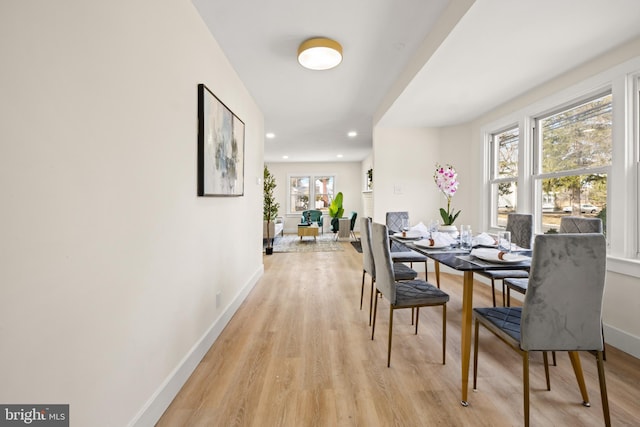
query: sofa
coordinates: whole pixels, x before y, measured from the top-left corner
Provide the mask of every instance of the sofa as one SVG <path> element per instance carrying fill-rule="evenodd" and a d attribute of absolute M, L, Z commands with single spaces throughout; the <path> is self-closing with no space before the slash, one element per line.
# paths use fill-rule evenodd
<path fill-rule="evenodd" d="M 284 222 L 282 217 L 276 217 L 276 219 L 270 222 L 269 236 L 272 240 L 272 243 L 278 235 L 283 236 L 284 226 Z M 267 222 L 265 219 L 263 222 L 263 241 L 267 242 L 266 241 L 267 237 Z"/>

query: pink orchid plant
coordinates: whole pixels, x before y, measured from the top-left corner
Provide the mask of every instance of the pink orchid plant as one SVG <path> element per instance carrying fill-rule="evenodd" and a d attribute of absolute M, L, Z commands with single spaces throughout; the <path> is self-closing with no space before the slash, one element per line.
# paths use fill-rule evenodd
<path fill-rule="evenodd" d="M 440 191 L 444 194 L 447 199 L 447 209 L 440 208 L 440 212 L 444 225 L 452 225 L 460 213 L 460 210 L 454 214 L 450 207 L 451 203 L 451 199 L 457 191 L 459 183 L 457 180 L 457 173 L 453 167 L 448 164 L 444 167 L 436 163 L 436 169 L 434 175 L 434 180 Z"/>

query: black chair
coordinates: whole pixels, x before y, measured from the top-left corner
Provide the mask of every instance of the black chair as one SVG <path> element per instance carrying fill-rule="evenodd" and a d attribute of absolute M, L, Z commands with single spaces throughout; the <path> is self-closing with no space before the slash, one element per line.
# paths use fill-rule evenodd
<path fill-rule="evenodd" d="M 354 230 L 356 222 L 357 216 L 357 212 L 353 211 L 352 211 L 349 218 L 350 220 L 350 234 L 354 241 L 356 241 L 358 240 L 355 234 Z"/>
<path fill-rule="evenodd" d="M 529 351 L 543 351 L 547 386 L 550 390 L 546 351 L 568 351 L 585 406 L 590 406 L 579 357 L 578 351 L 595 351 L 605 424 L 610 427 L 610 420 L 603 359 L 603 342 L 601 325 L 602 303 L 606 270 L 606 243 L 603 235 L 598 233 L 584 234 L 553 234 L 536 236 L 534 245 L 527 291 L 522 307 L 503 307 L 473 308 L 475 327 L 473 388 L 477 387 L 479 325 L 482 325 L 522 355 L 523 374 L 524 425 L 529 426 Z"/>
<path fill-rule="evenodd" d="M 530 249 L 533 233 L 533 216 L 530 214 L 525 214 L 509 213 L 507 219 L 506 231 L 511 231 L 511 242 L 524 249 Z M 528 271 L 523 269 L 516 269 L 512 270 L 488 270 L 477 274 L 491 279 L 493 307 L 496 307 L 495 286 L 495 280 L 502 280 L 502 300 L 503 306 L 507 305 L 505 301 L 505 284 L 504 280 L 508 278 L 528 278 Z"/>
<path fill-rule="evenodd" d="M 415 323 L 415 332 L 417 335 L 419 319 L 419 308 L 427 306 L 443 306 L 442 345 L 442 361 L 445 365 L 446 343 L 446 304 L 449 300 L 449 295 L 427 282 L 420 280 L 413 280 L 401 282 L 395 279 L 393 269 L 393 262 L 391 256 L 387 226 L 375 223 L 373 227 L 371 244 L 376 272 L 372 336 L 372 341 L 374 337 L 378 300 L 378 293 L 382 293 L 385 298 L 390 302 L 390 308 L 387 367 L 390 366 L 394 310 L 409 308 L 416 310 Z"/>

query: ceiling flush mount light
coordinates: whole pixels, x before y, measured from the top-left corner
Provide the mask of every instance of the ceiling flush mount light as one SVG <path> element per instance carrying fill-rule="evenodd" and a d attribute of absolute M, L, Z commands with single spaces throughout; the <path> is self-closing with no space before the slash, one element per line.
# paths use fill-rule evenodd
<path fill-rule="evenodd" d="M 357 136 L 357 132 L 355 131 L 350 131 L 349 133 L 348 131 L 348 136 L 352 138 Z"/>
<path fill-rule="evenodd" d="M 266 133 L 265 135 L 267 139 L 271 139 L 275 138 L 275 134 L 271 132 Z"/>
<path fill-rule="evenodd" d="M 304 67 L 313 70 L 327 70 L 336 67 L 342 60 L 342 46 L 337 42 L 331 39 L 325 38 L 312 38 L 303 42 L 298 49 L 298 62 Z"/>

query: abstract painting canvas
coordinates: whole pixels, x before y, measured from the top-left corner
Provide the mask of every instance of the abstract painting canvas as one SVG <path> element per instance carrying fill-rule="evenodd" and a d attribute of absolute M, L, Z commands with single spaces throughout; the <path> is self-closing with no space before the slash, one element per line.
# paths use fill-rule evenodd
<path fill-rule="evenodd" d="M 203 84 L 198 84 L 198 196 L 242 196 L 244 191 L 244 123 Z"/>

